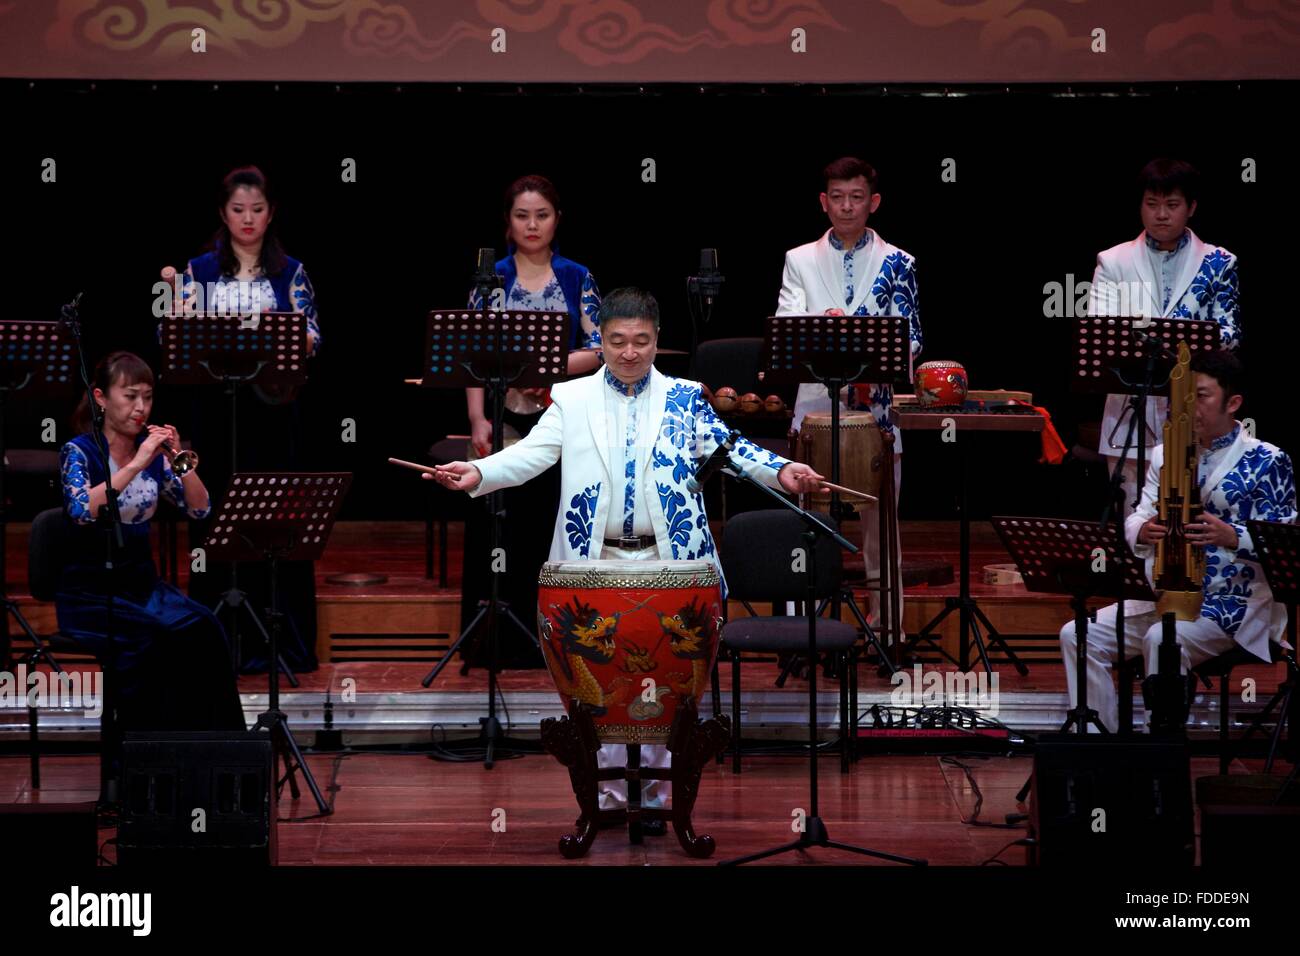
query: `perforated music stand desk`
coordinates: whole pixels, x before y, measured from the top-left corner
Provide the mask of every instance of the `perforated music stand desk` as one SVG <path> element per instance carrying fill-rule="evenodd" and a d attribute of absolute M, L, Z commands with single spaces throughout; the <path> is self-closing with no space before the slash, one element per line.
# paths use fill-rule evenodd
<path fill-rule="evenodd" d="M 307 381 L 307 315 L 297 312 L 264 312 L 244 315 L 208 312 L 168 314 L 163 317 L 162 328 L 163 380 L 171 384 L 197 385 L 218 382 L 296 387 Z"/>
<path fill-rule="evenodd" d="M 551 385 L 566 378 L 567 368 L 570 315 L 562 312 L 458 309 L 431 311 L 427 317 L 421 384 L 425 387 L 482 387 L 498 376 L 507 387 L 538 387 Z"/>
<path fill-rule="evenodd" d="M 1176 318 L 1108 317 L 1090 316 L 1075 319 L 1071 347 L 1070 387 L 1076 392 L 1135 393 L 1149 357 L 1154 350 L 1156 373 L 1164 378 L 1175 364 L 1178 343 L 1186 341 L 1192 354 L 1219 348 L 1221 341 L 1221 331 L 1218 322 Z M 1135 329 L 1154 341 L 1145 343 L 1135 333 Z"/>
<path fill-rule="evenodd" d="M 1093 316 L 1075 319 L 1071 347 L 1070 378 L 1071 390 L 1076 392 L 1138 395 L 1144 388 L 1148 358 L 1153 360 L 1153 392 L 1157 391 L 1174 367 L 1179 343 L 1186 342 L 1192 354 L 1218 348 L 1221 342 L 1220 327 L 1216 322 L 1186 319 Z M 1159 436 L 1154 435 L 1144 420 L 1141 444 L 1144 449 L 1159 443 Z M 1114 435 L 1102 437 L 1114 449 Z"/>

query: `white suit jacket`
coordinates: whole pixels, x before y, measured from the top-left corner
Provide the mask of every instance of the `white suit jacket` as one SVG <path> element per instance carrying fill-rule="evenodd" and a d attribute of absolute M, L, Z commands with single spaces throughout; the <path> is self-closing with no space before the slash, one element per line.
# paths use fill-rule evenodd
<path fill-rule="evenodd" d="M 845 306 L 842 272 L 843 253 L 830 246 L 830 229 L 817 240 L 789 250 L 786 256 L 776 315 L 803 314 L 820 314 L 831 308 L 841 309 L 847 315 L 900 316 L 908 318 L 911 353 L 913 358 L 921 352 L 922 338 L 918 310 L 915 260 L 911 255 L 886 241 L 874 231 L 864 274 L 856 279 L 853 301 Z M 829 397 L 823 384 L 800 384 L 792 425 L 797 430 L 808 411 L 830 411 Z M 871 387 L 871 413 L 884 430 L 893 430 L 888 416 L 892 400 L 892 390 L 888 385 Z M 895 452 L 902 452 L 901 435 L 895 434 Z"/>
<path fill-rule="evenodd" d="M 1249 436 L 1243 427 L 1231 447 L 1207 476 L 1200 493 L 1205 510 L 1234 526 L 1239 538 L 1236 551 L 1214 546 L 1207 549 L 1201 616 L 1214 622 L 1247 651 L 1267 662 L 1270 658 L 1268 642 L 1282 640 L 1288 613 L 1283 605 L 1275 603 L 1246 522 L 1254 520 L 1295 523 L 1297 516 L 1293 467 L 1289 457 L 1276 446 Z M 1125 521 L 1125 532 L 1134 555 L 1146 560 L 1147 580 L 1151 581 L 1155 547 L 1137 543 L 1137 536 L 1144 522 L 1156 515 L 1160 473 L 1164 457 L 1163 444 L 1153 450 L 1139 507 Z M 1134 613 L 1155 610 L 1151 602 L 1128 602 Z"/>
<path fill-rule="evenodd" d="M 623 503 L 622 461 L 611 463 L 607 432 L 604 366 L 590 375 L 552 386 L 552 403 L 526 437 L 507 449 L 475 462 L 483 478 L 472 497 L 524 483 L 561 461 L 561 501 L 549 556 L 552 561 L 600 558 L 610 506 Z M 637 480 L 644 484 L 660 560 L 709 560 L 720 568 L 701 493 L 690 492 L 685 483 L 729 432 L 703 397 L 700 383 L 665 376 L 653 368 L 649 386 L 655 426 L 641 433 L 648 438 L 638 441 Z M 771 488 L 779 488 L 778 473 L 788 460 L 740 438 L 730 453 L 733 463 Z"/>
<path fill-rule="evenodd" d="M 1145 230 L 1135 239 L 1099 253 L 1089 295 L 1088 316 L 1113 316 L 1130 315 L 1156 319 L 1177 317 L 1219 322 L 1223 348 L 1236 349 L 1240 338 L 1237 267 L 1236 257 L 1225 249 L 1205 244 L 1190 229 L 1189 246 L 1180 275 L 1176 277 L 1168 308 L 1161 309 L 1163 291 L 1147 250 Z M 1125 395 L 1111 394 L 1106 400 L 1099 452 L 1117 458 L 1122 452 L 1128 424 Z M 1162 428 L 1167 415 L 1167 396 L 1154 396 L 1148 399 L 1146 442 L 1149 447 L 1162 441 Z"/>

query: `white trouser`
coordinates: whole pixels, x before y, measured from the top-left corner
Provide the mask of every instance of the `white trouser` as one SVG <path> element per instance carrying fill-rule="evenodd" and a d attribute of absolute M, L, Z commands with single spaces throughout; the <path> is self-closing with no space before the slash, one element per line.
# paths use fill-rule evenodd
<path fill-rule="evenodd" d="M 1110 665 L 1117 656 L 1116 613 L 1117 605 L 1109 605 L 1098 610 L 1096 622 L 1087 622 L 1087 654 L 1086 663 L 1087 705 L 1097 713 L 1106 730 L 1114 731 L 1118 726 L 1118 696 L 1110 674 Z M 1176 637 L 1181 649 L 1181 668 L 1183 673 L 1210 658 L 1226 652 L 1234 645 L 1233 638 L 1208 619 L 1201 617 L 1193 621 L 1176 621 Z M 1133 614 L 1131 609 L 1140 605 L 1130 602 L 1126 604 L 1125 629 L 1125 655 L 1144 657 L 1146 675 L 1158 673 L 1158 654 L 1163 632 L 1158 611 Z M 1077 679 L 1075 622 L 1071 620 L 1061 628 L 1060 639 L 1071 709 L 1077 704 Z M 1135 717 L 1145 712 L 1140 703 L 1135 709 Z"/>
<path fill-rule="evenodd" d="M 599 809 L 621 809 L 627 806 L 627 784 L 624 780 L 599 781 Z M 642 807 L 662 807 L 670 795 L 672 785 L 667 781 L 645 781 L 642 785 Z M 598 767 L 603 768 L 628 765 L 627 746 L 619 744 L 605 744 L 600 747 L 597 756 Z M 603 560 L 658 560 L 658 554 L 655 548 L 629 550 L 604 546 L 600 556 Z M 669 767 L 670 755 L 665 745 L 641 745 L 640 762 L 641 767 L 664 768 Z"/>

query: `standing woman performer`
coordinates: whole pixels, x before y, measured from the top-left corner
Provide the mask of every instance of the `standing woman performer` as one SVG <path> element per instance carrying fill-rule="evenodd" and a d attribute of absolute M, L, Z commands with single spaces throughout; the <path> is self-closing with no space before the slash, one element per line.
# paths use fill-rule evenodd
<path fill-rule="evenodd" d="M 494 266 L 504 280 L 505 309 L 564 312 L 570 316 L 568 374 L 587 374 L 600 365 L 598 315 L 601 297 L 591 270 L 555 252 L 555 236 L 561 216 L 560 198 L 554 185 L 542 175 L 527 175 L 512 182 L 505 193 L 503 208 L 508 254 Z M 559 467 L 553 467 L 533 483 L 504 491 L 503 547 L 507 552 L 511 573 L 502 579 L 501 597 L 525 626 L 531 628 L 535 617 L 538 573 L 547 556 L 552 523 L 559 501 Z M 462 629 L 468 625 L 490 592 L 489 520 L 485 511 L 473 507 L 467 520 L 462 585 Z M 504 433 L 511 440 L 528 435 L 550 403 L 546 388 L 508 389 L 503 417 Z M 472 455 L 482 458 L 491 452 L 492 423 L 483 388 L 466 388 Z M 500 659 L 505 666 L 542 666 L 541 655 L 511 625 L 501 628 Z M 469 296 L 470 309 L 483 307 L 476 289 Z M 486 655 L 475 653 L 476 664 Z"/>
<path fill-rule="evenodd" d="M 321 338 L 313 288 L 302 263 L 284 252 L 273 225 L 277 205 L 266 177 L 255 165 L 233 169 L 222 181 L 218 205 L 219 226 L 207 252 L 190 260 L 181 278 L 181 307 L 188 312 L 204 311 L 236 314 L 266 312 L 299 312 L 306 316 L 308 358 L 318 354 Z M 260 385 L 237 390 L 238 465 L 240 471 L 287 471 L 303 469 L 302 416 L 296 396 L 284 388 Z M 315 670 L 316 600 L 313 562 L 292 561 L 279 564 L 279 605 L 287 615 L 289 626 L 282 634 L 280 652 L 294 671 Z M 207 471 L 218 496 L 224 491 L 231 475 L 229 402 L 218 386 L 197 388 L 193 430 L 211 457 Z M 238 582 L 266 623 L 264 611 L 270 604 L 269 569 L 263 564 L 242 564 L 238 571 Z M 229 565 L 210 561 L 204 574 L 191 575 L 190 594 L 212 607 L 229 584 Z M 248 622 L 240 623 L 242 667 L 247 670 L 264 670 L 266 649 Z M 191 541 L 201 541 L 206 532 L 206 522 L 192 529 Z M 168 266 L 161 274 L 165 282 L 177 279 L 176 270 Z"/>

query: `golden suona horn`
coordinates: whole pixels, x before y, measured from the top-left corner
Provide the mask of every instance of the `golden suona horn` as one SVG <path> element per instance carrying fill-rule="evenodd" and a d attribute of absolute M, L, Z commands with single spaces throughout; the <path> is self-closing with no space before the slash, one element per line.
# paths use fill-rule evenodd
<path fill-rule="evenodd" d="M 164 443 L 162 447 L 165 455 L 169 458 L 173 473 L 180 478 L 197 467 L 199 463 L 198 454 L 191 450 L 182 450 L 178 452 L 168 443 Z"/>
<path fill-rule="evenodd" d="M 1172 611 L 1178 620 L 1195 620 L 1200 616 L 1205 570 L 1205 548 L 1186 541 L 1187 524 L 1199 520 L 1203 509 L 1199 494 L 1195 376 L 1190 370 L 1190 350 L 1184 341 L 1179 344 L 1177 364 L 1171 373 L 1169 413 L 1163 432 L 1164 456 L 1159 485 L 1158 519 L 1169 530 L 1165 537 L 1157 541 L 1153 569 L 1154 585 L 1158 593 L 1157 609 L 1162 614 Z"/>

